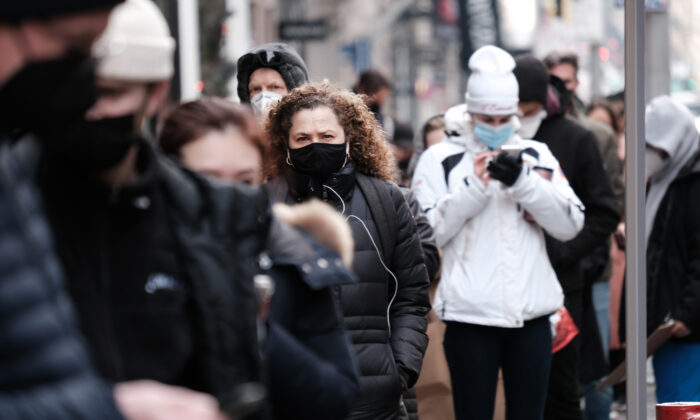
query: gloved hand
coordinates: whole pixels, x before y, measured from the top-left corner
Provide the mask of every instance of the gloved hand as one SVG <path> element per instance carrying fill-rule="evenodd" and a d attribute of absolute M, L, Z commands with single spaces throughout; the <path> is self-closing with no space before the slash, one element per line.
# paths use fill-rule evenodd
<path fill-rule="evenodd" d="M 505 185 L 510 187 L 517 181 L 522 169 L 522 157 L 520 156 L 516 157 L 502 151 L 497 157 L 490 162 L 487 168 L 491 178 L 501 181 Z"/>

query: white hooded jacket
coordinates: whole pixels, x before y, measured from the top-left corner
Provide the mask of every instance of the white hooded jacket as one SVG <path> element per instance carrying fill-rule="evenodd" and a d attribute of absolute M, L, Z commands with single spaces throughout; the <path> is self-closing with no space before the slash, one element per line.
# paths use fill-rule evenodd
<path fill-rule="evenodd" d="M 525 321 L 553 313 L 563 304 L 563 293 L 547 255 L 543 230 L 555 238 L 563 241 L 573 239 L 583 227 L 584 207 L 569 185 L 556 159 L 545 144 L 531 140 L 524 140 L 515 133 L 505 144 L 534 149 L 540 156 L 523 164 L 523 170 L 513 186 L 505 187 L 501 182 L 492 179 L 486 185 L 474 175 L 473 161 L 475 156 L 489 151 L 487 147 L 473 135 L 472 124 L 466 114 L 465 129 L 457 136 L 452 136 L 428 149 L 420 158 L 413 180 L 413 188 L 434 229 L 438 245 L 443 251 L 443 269 L 433 308 L 441 319 L 497 327 L 522 327 Z M 550 182 L 534 171 L 534 167 L 550 169 L 554 173 Z M 528 211 L 537 223 L 527 222 L 523 216 L 524 211 Z"/>

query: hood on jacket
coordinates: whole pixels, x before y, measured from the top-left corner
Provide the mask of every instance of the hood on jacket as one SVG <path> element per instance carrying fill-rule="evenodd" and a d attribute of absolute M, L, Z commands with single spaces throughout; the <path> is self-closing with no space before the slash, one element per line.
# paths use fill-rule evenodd
<path fill-rule="evenodd" d="M 648 186 L 646 200 L 646 236 L 647 244 L 650 237 L 657 211 L 670 185 L 684 168 L 696 155 L 700 147 L 700 136 L 695 125 L 693 116 L 685 106 L 675 101 L 668 96 L 663 95 L 653 99 L 647 106 L 645 112 L 646 144 L 665 151 L 668 155 L 669 162 L 663 170 L 648 181 Z"/>
<path fill-rule="evenodd" d="M 571 98 L 569 92 L 566 88 L 564 82 L 559 78 L 553 75 L 549 75 L 549 82 L 546 106 L 547 114 L 547 119 L 560 116 L 565 114 L 569 106 Z"/>
<path fill-rule="evenodd" d="M 646 143 L 667 153 L 671 161 L 669 167 L 678 167 L 681 160 L 685 161 L 689 160 L 689 150 L 697 149 L 699 135 L 692 115 L 688 109 L 667 96 L 663 95 L 652 100 L 646 108 Z"/>
<path fill-rule="evenodd" d="M 237 63 L 237 79 L 238 83 L 237 92 L 242 103 L 250 103 L 250 94 L 248 87 L 251 74 L 256 70 L 260 68 L 269 68 L 275 70 L 280 74 L 284 81 L 288 90 L 291 90 L 299 86 L 308 82 L 309 78 L 307 66 L 301 57 L 293 48 L 286 44 L 277 42 L 264 44 L 252 49 L 247 53 L 240 57 Z"/>
<path fill-rule="evenodd" d="M 351 268 L 354 251 L 354 243 L 350 227 L 343 217 L 329 205 L 318 200 L 313 199 L 306 202 L 292 206 L 279 203 L 273 206 L 274 213 L 282 221 L 292 226 L 307 231 L 319 243 L 333 250 L 340 255 L 346 268 Z"/>

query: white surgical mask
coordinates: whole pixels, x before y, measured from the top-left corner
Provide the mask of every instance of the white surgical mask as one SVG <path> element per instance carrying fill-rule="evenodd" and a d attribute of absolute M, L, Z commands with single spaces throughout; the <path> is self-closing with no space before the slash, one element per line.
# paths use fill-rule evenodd
<path fill-rule="evenodd" d="M 521 127 L 518 132 L 522 138 L 527 139 L 532 139 L 538 130 L 540 126 L 542 121 L 546 118 L 547 114 L 543 108 L 538 114 L 532 116 L 519 118 L 521 125 Z"/>
<path fill-rule="evenodd" d="M 282 95 L 274 92 L 268 91 L 263 91 L 251 98 L 251 105 L 256 115 L 264 115 L 272 104 L 278 101 L 282 98 Z"/>
<path fill-rule="evenodd" d="M 664 170 L 668 164 L 670 160 L 668 158 L 664 159 L 656 152 L 647 148 L 645 151 L 645 173 L 649 179 L 653 178 Z"/>

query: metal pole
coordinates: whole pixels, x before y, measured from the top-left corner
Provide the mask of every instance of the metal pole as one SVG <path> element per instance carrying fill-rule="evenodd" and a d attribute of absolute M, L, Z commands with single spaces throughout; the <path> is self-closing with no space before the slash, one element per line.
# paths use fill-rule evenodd
<path fill-rule="evenodd" d="M 181 80 L 181 101 L 195 99 L 201 94 L 197 87 L 201 79 L 201 72 L 199 46 L 199 23 L 198 0 L 178 0 L 179 44 Z"/>
<path fill-rule="evenodd" d="M 625 0 L 625 57 L 626 167 L 626 297 L 627 386 L 628 418 L 638 420 L 646 420 L 646 266 L 644 165 L 645 139 L 644 112 L 645 108 L 644 47 L 645 0 Z"/>

